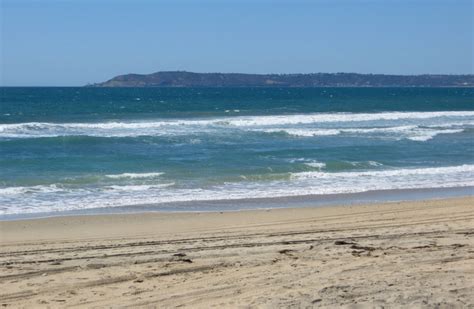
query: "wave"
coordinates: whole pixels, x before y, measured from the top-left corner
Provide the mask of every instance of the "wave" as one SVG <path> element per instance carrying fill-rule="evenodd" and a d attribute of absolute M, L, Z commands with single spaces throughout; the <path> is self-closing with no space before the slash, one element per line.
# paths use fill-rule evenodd
<path fill-rule="evenodd" d="M 123 192 L 138 191 L 144 191 L 164 188 L 169 187 L 176 184 L 172 181 L 171 183 L 167 183 L 148 185 L 110 185 L 99 188 L 90 188 L 84 187 L 82 188 L 67 186 L 60 184 L 41 185 L 31 186 L 22 186 L 14 187 L 0 188 L 0 197 L 11 196 L 19 195 L 27 198 L 28 195 L 37 194 L 54 193 L 58 193 L 62 195 L 74 193 L 74 194 L 83 193 L 88 193 L 104 191 L 104 192 L 111 191 L 119 191 Z"/>
<path fill-rule="evenodd" d="M 12 187 L 0 188 L 0 196 L 19 195 L 25 195 L 37 193 L 55 193 L 60 192 L 64 190 L 61 186 L 54 184 L 50 184 L 52 185 L 46 185 L 26 186 Z"/>
<path fill-rule="evenodd" d="M 391 170 L 350 172 L 339 172 L 335 173 L 325 172 L 317 172 L 317 171 L 293 173 L 292 177 L 297 179 L 308 178 L 343 178 L 366 177 L 385 177 L 402 176 L 425 175 L 444 175 L 461 172 L 462 173 L 473 173 L 472 176 L 474 176 L 474 165 L 465 164 L 465 165 L 450 167 L 435 167 L 415 169 L 411 168 Z M 370 162 L 375 162 L 372 164 L 377 164 L 377 162 L 369 161 Z"/>
<path fill-rule="evenodd" d="M 326 167 L 326 163 L 320 162 L 315 160 L 303 158 L 292 158 L 294 159 L 289 159 L 288 162 L 293 163 L 301 163 L 307 166 L 314 167 L 312 168 L 322 169 Z"/>
<path fill-rule="evenodd" d="M 165 188 L 176 185 L 174 184 L 176 183 L 172 182 L 170 183 L 168 183 L 149 185 L 123 185 L 121 186 L 117 185 L 113 185 L 105 187 L 105 190 L 112 190 L 128 192 L 133 191 L 145 191 L 157 189 Z"/>
<path fill-rule="evenodd" d="M 26 187 L 0 188 L 0 213 L 7 214 L 73 210 L 104 207 L 133 206 L 149 204 L 162 204 L 178 202 L 223 200 L 233 200 L 253 198 L 268 198 L 294 196 L 336 194 L 363 192 L 375 190 L 415 189 L 428 188 L 463 187 L 474 186 L 474 165 L 465 164 L 459 166 L 412 168 L 407 168 L 392 170 L 380 170 L 345 172 L 332 172 L 315 171 L 292 173 L 288 179 L 226 183 L 202 188 L 181 188 L 173 185 L 175 183 L 144 185 L 110 185 L 103 187 L 93 187 L 69 188 L 57 185 Z"/>
<path fill-rule="evenodd" d="M 368 161 L 334 161 L 329 164 L 329 166 L 328 170 L 337 171 L 341 171 L 347 169 L 367 169 L 378 168 L 382 166 L 384 166 L 385 165 L 381 163 L 376 161 L 370 160 Z"/>
<path fill-rule="evenodd" d="M 425 119 L 447 117 L 470 117 L 474 116 L 474 111 L 444 111 L 442 112 L 394 112 L 372 113 L 323 113 L 313 114 L 291 115 L 263 116 L 233 117 L 235 118 L 227 120 L 228 125 L 241 126 L 258 126 L 263 125 L 267 126 L 280 125 L 303 124 L 341 122 L 360 122 L 386 120 L 398 120 L 421 119 Z"/>
<path fill-rule="evenodd" d="M 307 163 L 303 163 L 306 165 L 314 168 L 321 169 L 325 168 L 326 166 L 326 164 L 321 162 L 305 162 Z"/>
<path fill-rule="evenodd" d="M 449 130 L 441 130 L 423 131 L 415 132 L 416 136 L 409 136 L 405 138 L 415 141 L 427 141 L 434 138 L 435 137 L 440 134 L 447 134 L 460 133 L 465 131 L 462 129 L 453 129 Z"/>
<path fill-rule="evenodd" d="M 254 131 L 269 133 L 282 133 L 293 136 L 302 137 L 332 136 L 337 135 L 350 135 L 357 134 L 362 135 L 373 134 L 377 135 L 398 133 L 398 135 L 391 136 L 395 139 L 400 139 L 404 138 L 415 141 L 426 141 L 431 139 L 440 134 L 447 134 L 460 133 L 464 131 L 464 129 L 440 129 L 442 128 L 436 129 L 427 127 L 425 128 L 413 125 L 409 126 L 401 126 L 377 128 L 348 128 L 326 129 L 298 128 L 300 129 L 286 128 L 258 129 Z"/>
<path fill-rule="evenodd" d="M 252 131 L 271 133 L 283 133 L 289 135 L 302 137 L 306 137 L 325 136 L 337 135 L 341 134 L 342 131 L 339 129 L 308 129 L 302 128 L 304 129 L 286 128 L 273 128 L 269 129 L 257 129 Z"/>
<path fill-rule="evenodd" d="M 445 111 L 443 112 L 395 112 L 373 113 L 327 113 L 288 115 L 246 116 L 224 117 L 205 119 L 178 119 L 147 121 L 123 122 L 75 123 L 58 123 L 36 122 L 9 124 L 0 124 L 0 138 L 35 138 L 69 136 L 123 137 L 151 136 L 184 135 L 213 132 L 217 129 L 228 128 L 240 128 L 277 130 L 271 126 L 279 126 L 336 123 L 356 123 L 374 121 L 397 121 L 426 120 L 447 121 L 463 125 L 459 120 L 474 116 L 474 111 Z M 293 131 L 294 134 L 331 135 L 338 134 L 339 130 L 323 129 L 310 133 Z M 438 124 L 442 126 L 443 122 Z M 472 121 L 467 123 L 472 124 Z"/>
<path fill-rule="evenodd" d="M 151 173 L 127 173 L 117 174 L 105 175 L 105 177 L 113 179 L 120 179 L 127 178 L 136 179 L 151 178 L 155 178 L 160 176 L 164 174 L 165 173 L 159 172 L 153 172 Z"/>

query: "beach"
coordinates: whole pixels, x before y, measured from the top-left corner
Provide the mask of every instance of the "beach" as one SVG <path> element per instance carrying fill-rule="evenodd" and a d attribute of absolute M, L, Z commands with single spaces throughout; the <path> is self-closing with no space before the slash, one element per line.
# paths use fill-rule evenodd
<path fill-rule="evenodd" d="M 186 1 L 115 1 L 1 0 L 0 105 L 0 308 L 378 308 L 474 308 L 474 140 L 473 1 L 364 1 Z"/>
<path fill-rule="evenodd" d="M 138 214 L 71 216 L 0 222 L 1 253 L 0 299 L 3 307 L 161 307 L 223 308 L 228 307 L 359 307 L 450 307 L 468 308 L 474 305 L 474 197 L 461 197 L 446 199 L 347 206 L 238 211 L 232 212 L 145 213 Z"/>

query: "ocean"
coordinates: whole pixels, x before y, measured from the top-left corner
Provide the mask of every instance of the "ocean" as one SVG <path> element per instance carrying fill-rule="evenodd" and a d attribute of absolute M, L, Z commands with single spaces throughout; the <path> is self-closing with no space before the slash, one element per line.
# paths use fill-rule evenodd
<path fill-rule="evenodd" d="M 302 199 L 310 204 L 336 197 L 350 196 L 369 201 L 374 196 L 393 196 L 394 192 L 442 192 L 449 189 L 458 194 L 472 194 L 474 182 L 474 89 L 469 88 L 39 88 L 0 88 L 0 214 L 5 218 L 24 215 L 37 216 L 49 214 L 112 212 L 149 210 L 170 211 L 197 211 L 268 207 L 294 204 L 276 202 Z"/>

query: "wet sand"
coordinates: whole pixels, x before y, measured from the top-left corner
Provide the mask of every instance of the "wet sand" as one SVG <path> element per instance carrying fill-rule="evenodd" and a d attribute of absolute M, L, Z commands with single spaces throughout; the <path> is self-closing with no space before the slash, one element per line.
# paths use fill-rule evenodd
<path fill-rule="evenodd" d="M 207 213 L 155 213 L 61 217 L 30 220 L 0 222 L 0 304 L 5 307 L 99 307 L 120 306 L 165 307 L 306 307 L 369 306 L 408 307 L 474 307 L 474 197 L 371 205 Z"/>

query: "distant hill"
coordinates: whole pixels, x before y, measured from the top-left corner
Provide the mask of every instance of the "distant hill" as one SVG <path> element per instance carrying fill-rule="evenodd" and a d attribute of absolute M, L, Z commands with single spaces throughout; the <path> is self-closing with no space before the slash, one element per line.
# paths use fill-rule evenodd
<path fill-rule="evenodd" d="M 253 74 L 231 73 L 197 73 L 182 71 L 164 71 L 150 74 L 130 74 L 117 76 L 105 82 L 88 85 L 90 87 L 387 87 L 391 86 L 398 87 L 474 87 L 474 75 L 395 75 L 373 74 L 341 73 L 284 74 Z"/>

